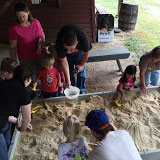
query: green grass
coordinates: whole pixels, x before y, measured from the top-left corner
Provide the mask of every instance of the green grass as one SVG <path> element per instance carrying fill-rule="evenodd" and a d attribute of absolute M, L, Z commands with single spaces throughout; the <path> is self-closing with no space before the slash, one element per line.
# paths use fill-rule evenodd
<path fill-rule="evenodd" d="M 126 32 L 125 31 L 124 36 L 126 40 L 125 44 L 129 50 L 134 52 L 137 53 L 144 53 L 146 50 L 151 49 L 159 45 L 160 45 L 160 1 L 158 0 L 135 0 L 129 1 L 131 0 L 125 0 L 125 2 L 136 2 L 138 5 L 138 17 L 136 25 L 136 29 L 132 32 Z M 117 15 L 118 9 L 118 0 L 96 0 L 96 3 L 99 3 L 103 5 L 107 10 L 110 14 Z M 119 20 L 115 19 L 115 23 L 117 23 L 117 21 Z"/>
<path fill-rule="evenodd" d="M 126 47 L 127 46 L 130 51 L 135 52 L 139 52 L 141 43 L 140 39 L 135 35 L 130 36 L 128 39 L 127 37 L 127 41 L 125 43 Z"/>

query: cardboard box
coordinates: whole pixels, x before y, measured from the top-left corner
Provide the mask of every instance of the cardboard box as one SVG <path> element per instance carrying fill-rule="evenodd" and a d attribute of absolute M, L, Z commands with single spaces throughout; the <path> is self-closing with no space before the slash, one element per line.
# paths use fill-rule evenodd
<path fill-rule="evenodd" d="M 98 42 L 112 42 L 114 39 L 114 29 L 110 29 L 102 28 L 104 29 L 99 30 L 101 29 L 98 29 Z"/>

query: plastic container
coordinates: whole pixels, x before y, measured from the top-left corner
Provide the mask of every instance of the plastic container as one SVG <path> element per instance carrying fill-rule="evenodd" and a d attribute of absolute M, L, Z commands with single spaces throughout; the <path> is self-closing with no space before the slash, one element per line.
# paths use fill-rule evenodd
<path fill-rule="evenodd" d="M 70 88 L 66 88 L 64 91 L 65 97 L 68 99 L 75 99 L 79 96 L 80 92 L 80 89 L 78 87 L 70 86 Z"/>

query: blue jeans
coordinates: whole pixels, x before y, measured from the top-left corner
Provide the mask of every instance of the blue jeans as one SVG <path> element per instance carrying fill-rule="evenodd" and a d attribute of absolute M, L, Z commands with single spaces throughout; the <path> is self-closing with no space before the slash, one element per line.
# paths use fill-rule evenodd
<path fill-rule="evenodd" d="M 0 132 L 0 159 L 3 160 L 8 160 L 8 151 L 10 143 L 10 129 L 11 125 L 8 121 L 5 126 L 2 128 L 2 132 Z"/>
<path fill-rule="evenodd" d="M 150 84 L 154 86 L 158 86 L 160 81 L 160 70 L 150 71 L 147 70 L 145 74 L 145 82 L 146 86 Z"/>
<path fill-rule="evenodd" d="M 77 74 L 77 82 L 76 82 L 74 74 L 74 69 L 76 65 L 80 64 L 83 58 L 83 56 L 84 52 L 82 51 L 81 51 L 77 53 L 67 54 L 66 53 L 68 63 L 69 65 L 70 76 L 71 84 L 72 86 L 76 86 L 80 89 L 80 93 L 82 94 L 85 93 L 86 87 L 86 75 L 85 64 L 83 70 Z"/>

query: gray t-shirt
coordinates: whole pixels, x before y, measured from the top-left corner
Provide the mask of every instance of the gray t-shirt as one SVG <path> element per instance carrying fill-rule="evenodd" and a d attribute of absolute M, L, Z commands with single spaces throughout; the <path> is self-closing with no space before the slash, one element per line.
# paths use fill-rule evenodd
<path fill-rule="evenodd" d="M 146 52 L 140 59 L 139 66 L 140 69 L 145 69 L 151 71 L 156 70 L 160 70 L 160 61 L 156 63 L 153 63 L 153 62 L 152 58 L 153 60 L 151 53 L 151 51 Z"/>

